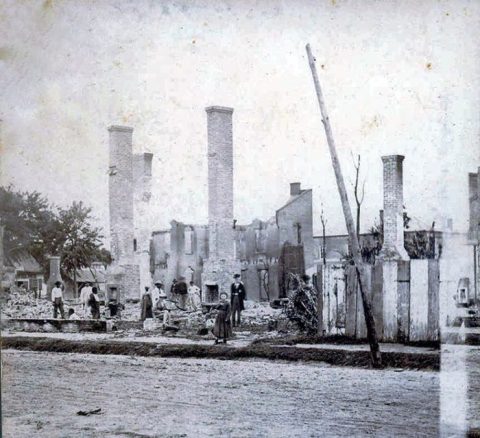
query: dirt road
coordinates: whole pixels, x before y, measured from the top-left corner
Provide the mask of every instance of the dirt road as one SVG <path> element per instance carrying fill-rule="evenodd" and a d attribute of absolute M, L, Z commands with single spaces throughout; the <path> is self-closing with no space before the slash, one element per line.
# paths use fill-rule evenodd
<path fill-rule="evenodd" d="M 411 371 L 399 372 L 330 367 L 318 365 L 267 361 L 232 361 L 189 359 L 172 359 L 3 351 L 3 395 L 4 437 L 201 437 L 205 436 L 246 437 L 383 436 L 437 436 L 438 422 L 438 373 Z M 85 417 L 76 415 L 76 411 L 102 408 L 102 414 Z"/>

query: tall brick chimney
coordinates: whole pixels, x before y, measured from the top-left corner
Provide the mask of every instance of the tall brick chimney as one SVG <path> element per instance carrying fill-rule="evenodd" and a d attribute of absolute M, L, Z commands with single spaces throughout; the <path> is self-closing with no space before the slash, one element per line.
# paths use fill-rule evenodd
<path fill-rule="evenodd" d="M 383 166 L 383 184 L 384 206 L 383 221 L 384 239 L 382 248 L 379 257 L 384 260 L 409 260 L 409 257 L 405 249 L 404 244 L 403 207 L 403 164 L 404 156 L 398 155 L 382 156 Z"/>
<path fill-rule="evenodd" d="M 110 157 L 109 180 L 109 204 L 110 224 L 111 252 L 113 259 L 113 265 L 109 272 L 115 273 L 114 279 L 110 278 L 109 282 L 120 284 L 122 298 L 139 298 L 140 293 L 139 274 L 139 269 L 134 260 L 134 199 L 132 137 L 134 128 L 123 126 L 112 126 L 108 128 L 109 134 L 109 149 Z"/>
<path fill-rule="evenodd" d="M 124 126 L 112 126 L 108 128 L 109 134 L 110 161 L 109 182 L 109 207 L 110 217 L 111 251 L 114 261 L 119 264 L 130 263 L 133 261 L 133 232 L 134 228 L 133 217 L 133 170 L 132 163 L 133 159 L 132 148 L 132 140 L 133 128 Z"/>
<path fill-rule="evenodd" d="M 240 265 L 235 259 L 233 220 L 233 143 L 232 120 L 233 109 L 219 106 L 206 107 L 208 138 L 208 196 L 209 252 L 208 259 L 205 263 L 202 278 L 202 283 L 217 284 L 219 292 L 224 291 L 228 293 L 233 274 L 239 273 Z"/>
<path fill-rule="evenodd" d="M 150 244 L 152 229 L 153 217 L 150 203 L 152 194 L 152 167 L 153 153 L 142 153 L 140 154 L 134 154 L 133 170 L 134 192 L 134 235 L 135 243 L 134 248 L 135 252 L 134 256 L 135 260 L 135 264 L 138 264 L 140 269 L 140 283 L 142 287 L 148 286 L 152 284 L 152 276 L 150 270 Z"/>
<path fill-rule="evenodd" d="M 225 259 L 233 256 L 233 148 L 232 118 L 233 108 L 214 106 L 206 108 L 208 125 L 208 209 L 210 234 L 209 245 L 209 254 L 216 258 Z"/>

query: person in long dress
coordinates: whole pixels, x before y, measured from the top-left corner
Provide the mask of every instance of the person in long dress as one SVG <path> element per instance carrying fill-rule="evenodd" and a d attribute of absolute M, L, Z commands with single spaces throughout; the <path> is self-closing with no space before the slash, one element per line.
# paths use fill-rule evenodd
<path fill-rule="evenodd" d="M 220 295 L 220 302 L 214 307 L 217 311 L 217 314 L 214 326 L 212 330 L 213 335 L 216 337 L 215 344 L 218 344 L 220 340 L 227 344 L 227 339 L 231 337 L 232 331 L 230 317 L 231 319 L 231 306 L 228 300 L 228 296 L 224 291 Z"/>
<path fill-rule="evenodd" d="M 142 297 L 141 308 L 141 320 L 143 321 L 148 318 L 153 318 L 153 305 L 151 293 L 149 290 L 149 287 L 145 287 L 145 291 Z"/>

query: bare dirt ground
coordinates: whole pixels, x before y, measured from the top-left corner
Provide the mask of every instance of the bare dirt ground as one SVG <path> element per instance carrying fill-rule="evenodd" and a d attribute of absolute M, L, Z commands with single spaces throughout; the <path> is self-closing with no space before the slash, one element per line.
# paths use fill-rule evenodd
<path fill-rule="evenodd" d="M 7 351 L 3 351 L 2 404 L 5 437 L 248 437 L 418 436 L 436 437 L 439 433 L 439 372 L 376 370 L 330 367 L 325 365 L 263 361 L 226 361 L 206 359 L 143 358 L 139 357 Z M 102 414 L 85 417 L 76 415 L 76 411 L 102 408 Z"/>

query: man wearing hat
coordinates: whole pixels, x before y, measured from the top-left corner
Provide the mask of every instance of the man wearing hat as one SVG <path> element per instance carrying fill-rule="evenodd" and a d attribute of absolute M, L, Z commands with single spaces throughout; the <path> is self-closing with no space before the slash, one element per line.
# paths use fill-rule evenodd
<path fill-rule="evenodd" d="M 52 290 L 52 294 L 53 312 L 53 318 L 56 319 L 57 317 L 58 310 L 60 310 L 60 314 L 62 319 L 64 319 L 63 295 L 63 292 L 61 288 L 62 283 L 60 281 L 56 281 L 55 286 Z"/>
<path fill-rule="evenodd" d="M 239 326 L 241 322 L 241 311 L 244 310 L 244 301 L 246 298 L 246 293 L 245 288 L 243 284 L 240 280 L 240 274 L 234 274 L 234 281 L 231 286 L 231 311 L 232 325 L 234 328 L 237 324 Z"/>
<path fill-rule="evenodd" d="M 159 282 L 155 283 L 155 288 L 158 289 L 158 300 L 155 309 L 156 315 L 163 318 L 163 323 L 165 327 L 169 322 L 169 311 L 166 300 L 167 300 L 167 296 L 163 288 L 163 284 Z"/>

